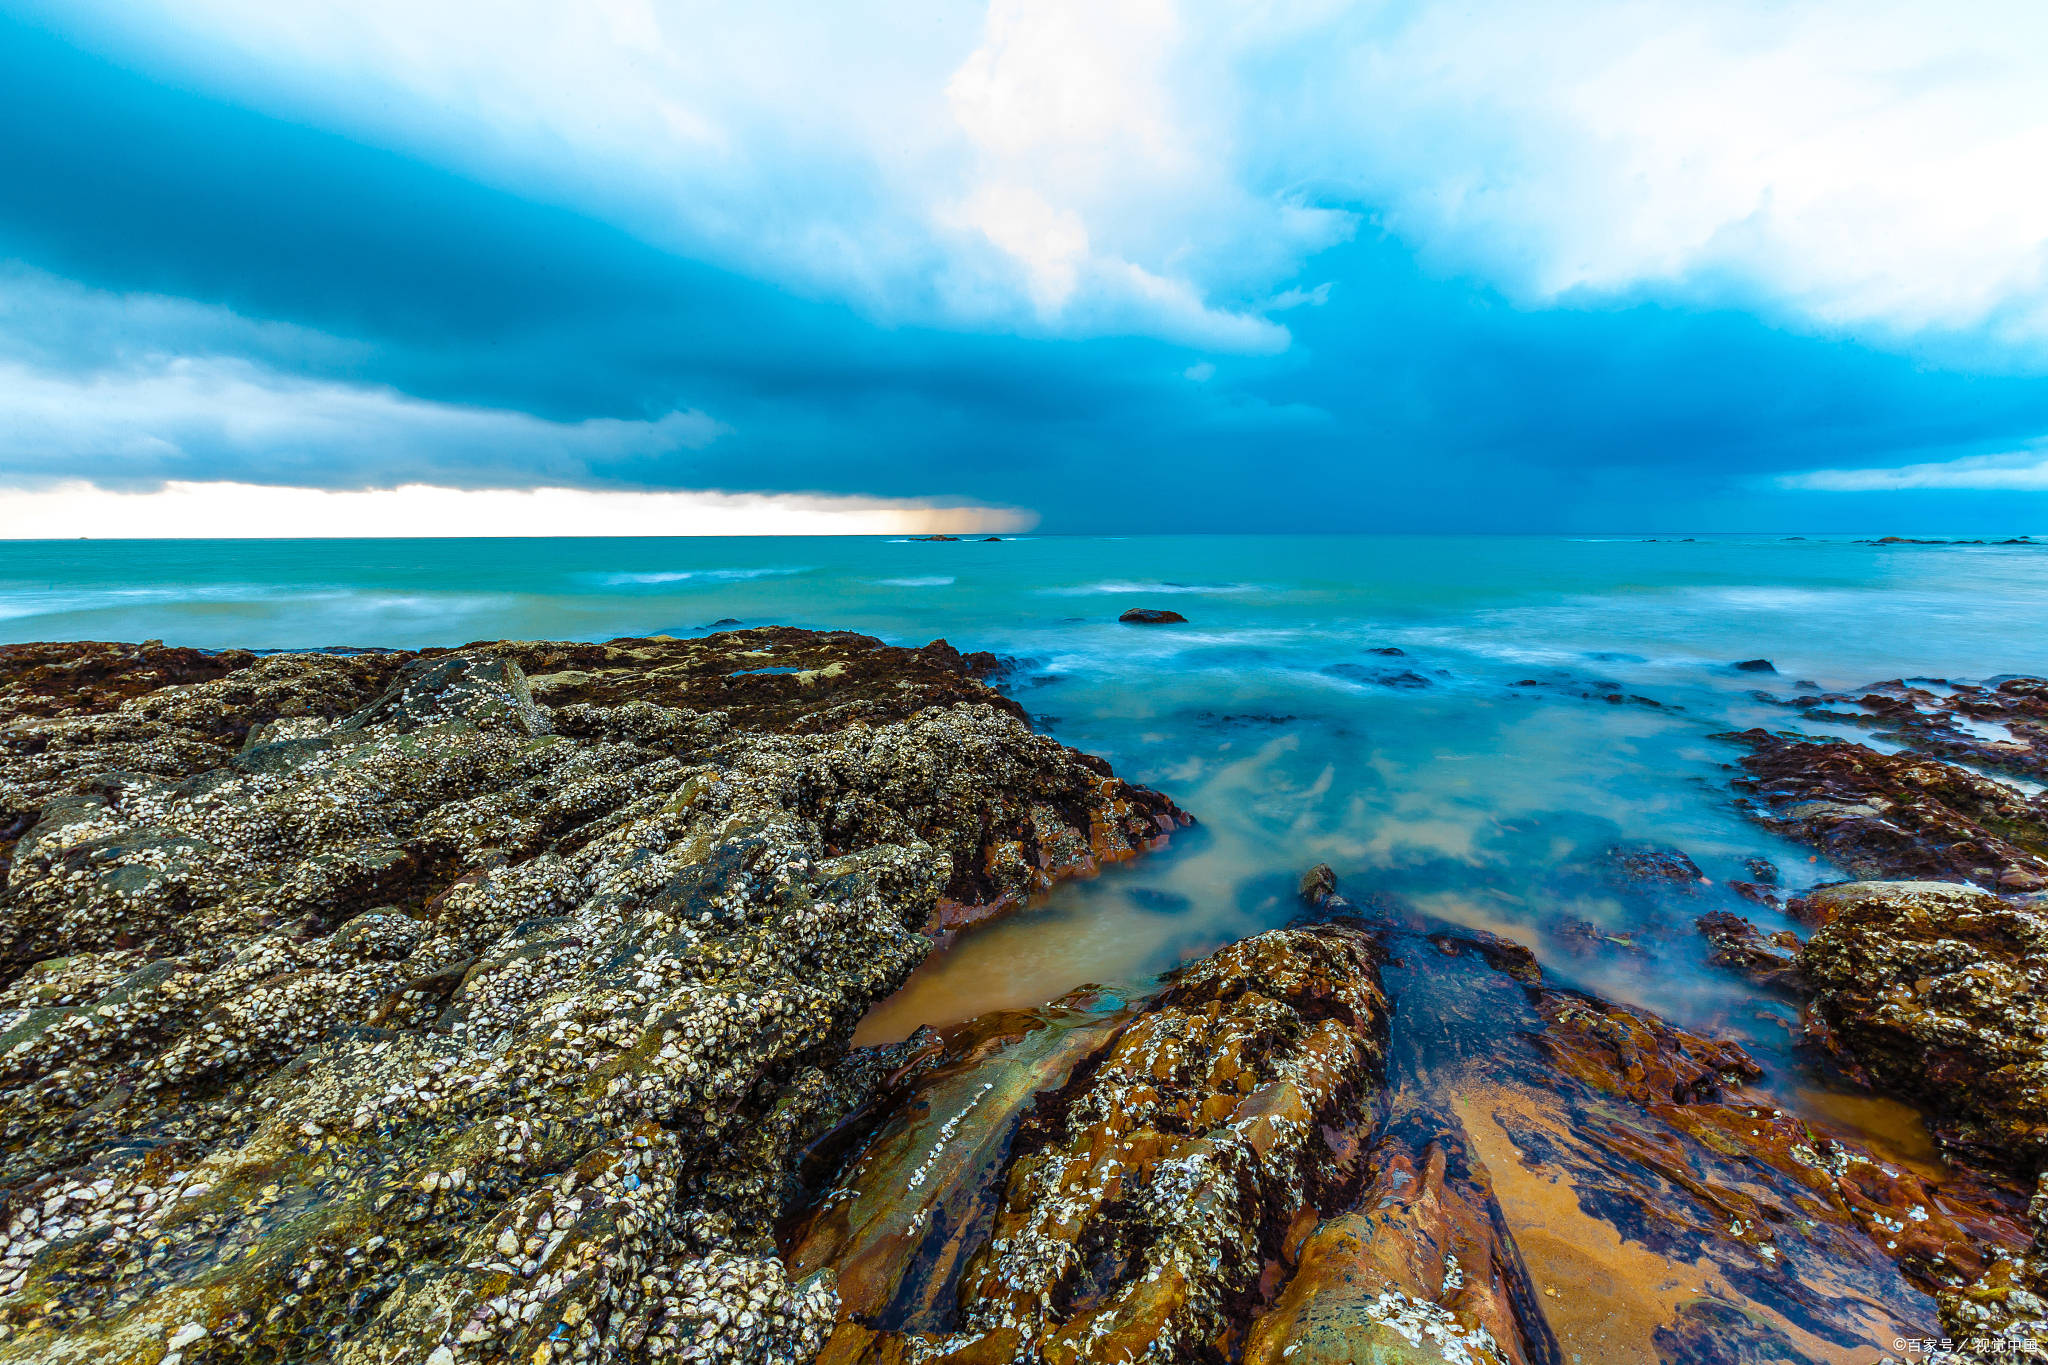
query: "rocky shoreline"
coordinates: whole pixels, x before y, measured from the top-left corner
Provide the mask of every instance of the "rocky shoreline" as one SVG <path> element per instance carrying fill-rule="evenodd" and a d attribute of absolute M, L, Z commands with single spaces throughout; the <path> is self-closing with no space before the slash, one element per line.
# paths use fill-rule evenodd
<path fill-rule="evenodd" d="M 2048 802 L 1998 775 L 2038 773 L 2048 752 L 2048 685 L 2021 678 L 1982 688 L 1904 684 L 1786 704 L 1878 730 L 1897 751 L 1751 730 L 1734 784 L 1756 819 L 1864 879 L 1790 900 L 1763 871 L 1739 893 L 1808 927 L 1768 934 L 1723 909 L 1700 917 L 1715 962 L 1799 1006 L 1810 1048 L 1850 1080 L 1917 1106 L 1944 1147 L 1939 1161 L 1904 1163 L 1777 1101 L 1743 1048 L 1554 983 L 1529 949 L 1309 872 L 1294 921 L 1186 964 L 1143 999 L 1094 991 L 858 1049 L 853 1028 L 943 939 L 1167 838 L 1190 819 L 1166 798 L 1035 732 L 990 682 L 995 658 L 771 627 L 600 644 L 489 642 L 456 650 L 272 655 L 92 643 L 0 647 L 0 854 L 8 863 L 0 936 L 0 1361 L 481 1365 L 487 1362 L 1453 1362 L 1565 1365 L 1568 1342 L 1604 1342 L 1605 1358 L 1679 1362 L 1873 1360 L 1901 1340 L 1974 1339 L 1946 1359 L 2048 1359 Z M 1620 847 L 1589 873 L 1690 896 L 1700 871 L 1675 849 Z"/>

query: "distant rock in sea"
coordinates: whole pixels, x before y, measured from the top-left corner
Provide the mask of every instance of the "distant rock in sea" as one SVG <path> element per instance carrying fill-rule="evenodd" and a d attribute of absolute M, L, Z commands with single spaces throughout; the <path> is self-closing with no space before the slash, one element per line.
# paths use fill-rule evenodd
<path fill-rule="evenodd" d="M 1732 667 L 1740 671 L 1762 673 L 1777 673 L 1775 666 L 1771 660 L 1760 658 L 1737 661 Z"/>
<path fill-rule="evenodd" d="M 1119 621 L 1130 624 L 1146 624 L 1150 625 L 1186 623 L 1187 619 L 1179 613 L 1171 610 L 1150 608 L 1132 608 L 1119 615 Z"/>

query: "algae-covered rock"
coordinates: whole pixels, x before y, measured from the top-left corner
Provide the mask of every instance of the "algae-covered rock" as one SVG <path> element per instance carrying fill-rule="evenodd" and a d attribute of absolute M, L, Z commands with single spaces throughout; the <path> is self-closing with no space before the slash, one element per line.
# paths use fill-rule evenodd
<path fill-rule="evenodd" d="M 336 1364 L 809 1359 L 838 1311 L 831 1275 L 789 1275 L 772 1242 L 799 1154 L 842 1119 L 872 1079 L 847 1063 L 854 1023 L 916 967 L 945 896 L 1023 896 L 1055 877 L 1144 848 L 1184 818 L 1168 802 L 1028 729 L 951 649 L 891 650 L 863 637 L 741 631 L 705 640 L 485 647 L 452 654 L 230 657 L 217 677 L 143 690 L 93 717 L 24 714 L 0 740 L 38 762 L 11 767 L 2 796 L 34 821 L 15 849 L 0 925 L 0 1361 L 330 1361 Z M 725 684 L 781 650 L 816 666 L 811 680 Z M 559 657 L 588 680 L 534 694 L 519 660 Z M 691 692 L 734 695 L 734 712 L 669 704 Z"/>

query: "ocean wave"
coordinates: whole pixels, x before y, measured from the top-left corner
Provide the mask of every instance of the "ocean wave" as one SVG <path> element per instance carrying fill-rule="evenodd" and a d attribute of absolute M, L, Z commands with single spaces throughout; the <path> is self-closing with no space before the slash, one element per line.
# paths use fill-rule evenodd
<path fill-rule="evenodd" d="M 1211 584 L 1167 582 L 1110 580 L 1075 586 L 1043 588 L 1036 590 L 1043 594 L 1057 596 L 1076 596 L 1122 594 L 1239 594 L 1261 591 L 1261 585 L 1244 583 Z"/>
<path fill-rule="evenodd" d="M 870 580 L 880 586 L 916 588 L 917 587 L 938 587 L 951 585 L 957 580 L 952 576 L 923 576 Z"/>
<path fill-rule="evenodd" d="M 771 577 L 792 576 L 806 571 L 801 567 L 767 567 L 763 568 L 732 568 L 613 573 L 600 576 L 600 581 L 608 586 L 652 586 L 698 580 L 713 582 L 743 581 Z"/>

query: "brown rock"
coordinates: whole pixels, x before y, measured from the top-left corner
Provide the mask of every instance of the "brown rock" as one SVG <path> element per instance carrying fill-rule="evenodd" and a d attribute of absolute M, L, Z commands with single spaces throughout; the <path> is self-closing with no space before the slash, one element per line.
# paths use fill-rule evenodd
<path fill-rule="evenodd" d="M 1753 923 L 1729 912 L 1713 911 L 1699 917 L 1694 924 L 1712 948 L 1708 960 L 1711 965 L 1739 972 L 1763 988 L 1781 994 L 1796 995 L 1804 992 L 1804 980 L 1799 971 L 1800 940 L 1787 930 L 1764 935 Z"/>
<path fill-rule="evenodd" d="M 1759 818 L 1770 827 L 1818 846 L 1834 862 L 1863 878 L 1899 877 L 1968 882 L 1988 888 L 2048 885 L 2048 798 L 2024 796 L 2012 788 L 1957 766 L 1907 754 L 1882 754 L 1861 745 L 1833 740 L 1814 740 L 1753 730 L 1732 737 L 1752 750 L 1740 762 L 1750 776 L 1736 784 L 1757 800 Z"/>
<path fill-rule="evenodd" d="M 1461 1124 L 1452 1117 L 1424 1112 L 1387 1126 L 1367 1159 L 1371 1179 L 1352 1211 L 1320 1221 L 1289 1254 L 1296 1267 L 1275 1299 L 1249 1326 L 1242 1357 L 1244 1365 L 1347 1365 L 1360 1361 L 1464 1360 L 1505 1365 L 1547 1365 L 1562 1358 L 1534 1286 L 1495 1198 L 1488 1171 L 1472 1152 Z"/>

